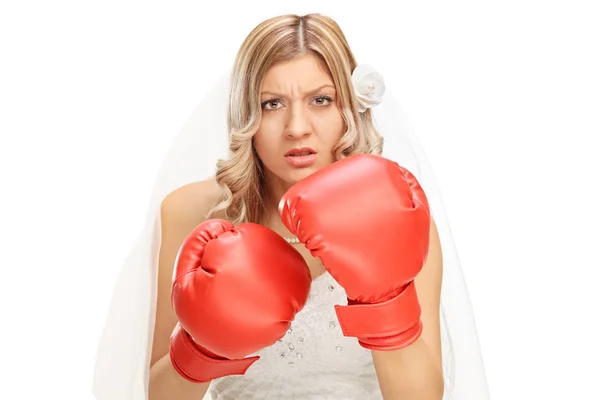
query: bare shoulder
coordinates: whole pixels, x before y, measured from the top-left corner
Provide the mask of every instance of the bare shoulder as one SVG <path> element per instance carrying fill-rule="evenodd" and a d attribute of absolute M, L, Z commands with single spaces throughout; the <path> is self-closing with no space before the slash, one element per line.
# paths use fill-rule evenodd
<path fill-rule="evenodd" d="M 214 178 L 195 182 L 180 187 L 169 193 L 163 200 L 161 204 L 161 217 L 165 223 L 173 222 L 179 225 L 181 224 L 186 225 L 193 224 L 194 226 L 205 220 L 209 211 L 216 203 L 221 193 L 221 189 Z"/>

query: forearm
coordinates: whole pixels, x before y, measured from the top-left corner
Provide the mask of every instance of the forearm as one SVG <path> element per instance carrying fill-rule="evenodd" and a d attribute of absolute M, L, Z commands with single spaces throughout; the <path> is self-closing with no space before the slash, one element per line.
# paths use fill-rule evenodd
<path fill-rule="evenodd" d="M 168 353 L 153 365 L 150 370 L 149 387 L 149 400 L 195 400 L 202 399 L 208 389 L 210 382 L 204 383 L 193 383 L 184 379 L 173 367 Z"/>
<path fill-rule="evenodd" d="M 443 373 L 440 365 L 435 360 L 425 342 L 420 338 L 415 342 L 406 348 L 390 351 L 372 351 L 374 363 L 382 395 L 385 400 L 441 400 L 444 392 Z"/>

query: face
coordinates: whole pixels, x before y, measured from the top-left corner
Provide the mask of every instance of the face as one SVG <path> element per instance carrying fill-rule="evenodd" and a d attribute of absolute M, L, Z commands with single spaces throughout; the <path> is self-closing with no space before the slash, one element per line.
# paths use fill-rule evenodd
<path fill-rule="evenodd" d="M 326 68 L 319 59 L 312 55 L 307 55 L 274 65 L 266 74 L 261 91 L 260 99 L 262 107 L 262 114 L 260 126 L 253 139 L 254 146 L 266 169 L 265 174 L 271 185 L 290 186 L 320 169 L 334 162 L 333 148 L 345 131 L 345 124 L 338 108 L 336 92 L 333 81 Z"/>

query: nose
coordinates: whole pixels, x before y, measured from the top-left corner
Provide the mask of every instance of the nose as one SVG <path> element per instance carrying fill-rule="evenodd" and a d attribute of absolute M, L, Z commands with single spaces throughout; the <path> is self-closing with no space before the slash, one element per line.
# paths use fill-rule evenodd
<path fill-rule="evenodd" d="M 290 108 L 291 110 L 288 115 L 285 132 L 286 137 L 293 139 L 299 138 L 310 135 L 312 132 L 310 120 L 308 115 L 306 111 L 300 103 Z"/>

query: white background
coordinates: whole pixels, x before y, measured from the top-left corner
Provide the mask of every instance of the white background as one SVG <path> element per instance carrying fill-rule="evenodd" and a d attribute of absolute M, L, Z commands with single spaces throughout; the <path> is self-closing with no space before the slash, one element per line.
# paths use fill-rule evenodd
<path fill-rule="evenodd" d="M 600 133 L 600 16 L 589 1 L 511 1 L 395 2 L 393 6 L 370 0 L 361 3 L 300 1 L 288 7 L 279 2 L 212 2 L 202 6 L 200 1 L 7 1 L 0 6 L 0 172 L 1 176 L 0 239 L 1 262 L 0 399 L 90 399 L 95 353 L 115 279 L 143 223 L 155 174 L 171 141 L 211 84 L 229 67 L 245 35 L 263 19 L 286 12 L 303 13 L 317 11 L 334 17 L 344 30 L 359 62 L 372 64 L 384 74 L 388 86 L 404 107 L 438 178 L 472 300 L 493 399 L 599 399 L 598 291 L 599 247 L 598 140 Z"/>

